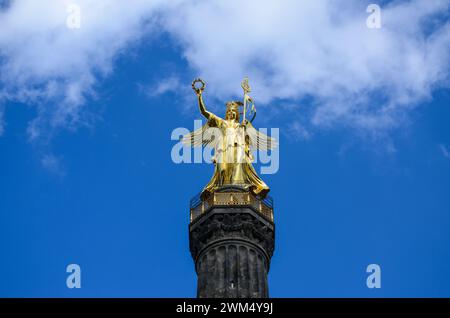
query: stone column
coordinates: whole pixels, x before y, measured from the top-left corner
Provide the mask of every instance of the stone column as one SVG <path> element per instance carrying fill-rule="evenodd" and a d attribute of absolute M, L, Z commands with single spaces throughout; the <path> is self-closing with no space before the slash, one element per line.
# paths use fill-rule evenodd
<path fill-rule="evenodd" d="M 193 257 L 198 278 L 197 296 L 201 298 L 264 298 L 269 296 L 267 277 L 274 248 L 274 228 L 273 217 L 269 218 L 261 212 L 261 202 L 250 204 L 241 204 L 235 201 L 232 205 L 212 205 L 191 221 L 189 228 L 190 240 L 190 250 Z"/>

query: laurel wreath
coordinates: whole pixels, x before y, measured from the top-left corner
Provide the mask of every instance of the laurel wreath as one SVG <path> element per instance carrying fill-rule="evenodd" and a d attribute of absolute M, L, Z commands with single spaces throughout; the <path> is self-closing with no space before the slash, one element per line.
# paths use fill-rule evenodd
<path fill-rule="evenodd" d="M 197 92 L 203 92 L 206 86 L 205 82 L 202 79 L 198 78 L 196 80 L 195 78 L 193 82 L 192 83 L 192 89 Z M 201 87 L 197 87 L 196 85 L 197 83 L 201 83 L 202 85 Z"/>

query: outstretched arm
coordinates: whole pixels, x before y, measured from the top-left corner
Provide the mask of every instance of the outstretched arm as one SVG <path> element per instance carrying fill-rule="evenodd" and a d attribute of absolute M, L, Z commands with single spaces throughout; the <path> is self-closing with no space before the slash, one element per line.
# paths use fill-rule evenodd
<path fill-rule="evenodd" d="M 198 97 L 198 101 L 199 107 L 201 114 L 209 120 L 212 116 L 213 114 L 211 112 L 207 111 L 203 100 L 201 91 L 199 92 L 196 91 Z"/>
<path fill-rule="evenodd" d="M 206 85 L 204 81 L 199 78 L 196 78 L 192 83 L 192 87 L 196 94 L 198 98 L 198 101 L 200 112 L 208 121 L 208 122 L 211 126 L 215 126 L 218 125 L 219 119 L 217 116 L 210 112 L 206 110 L 206 107 L 203 100 L 202 96 L 203 90 L 204 90 Z M 201 87 L 197 87 L 195 83 L 201 83 L 202 85 Z"/>

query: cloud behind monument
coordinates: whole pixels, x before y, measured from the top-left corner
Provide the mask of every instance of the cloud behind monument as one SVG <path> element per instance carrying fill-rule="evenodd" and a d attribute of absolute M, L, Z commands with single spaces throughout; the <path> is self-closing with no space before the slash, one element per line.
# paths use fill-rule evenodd
<path fill-rule="evenodd" d="M 96 95 L 97 84 L 114 72 L 118 57 L 125 56 L 136 43 L 153 40 L 155 36 L 167 37 L 174 46 L 173 50 L 184 57 L 190 69 L 179 71 L 196 73 L 209 80 L 211 95 L 221 99 L 239 93 L 232 84 L 246 74 L 252 78 L 259 105 L 275 104 L 280 100 L 287 100 L 291 105 L 310 97 L 313 110 L 306 121 L 310 126 L 324 128 L 342 125 L 375 133 L 397 127 L 407 121 L 409 112 L 421 103 L 430 100 L 435 90 L 448 86 L 450 41 L 449 0 L 419 1 L 391 1 L 382 6 L 382 29 L 369 29 L 366 24 L 368 3 L 357 1 L 280 1 L 263 3 L 259 1 L 196 2 L 176 1 L 168 5 L 160 1 L 137 1 L 128 2 L 80 0 L 76 2 L 81 8 L 81 29 L 69 30 L 66 23 L 68 1 L 40 1 L 18 0 L 3 8 L 0 17 L 2 25 L 0 32 L 0 98 L 3 102 L 18 101 L 36 106 L 38 115 L 29 125 L 30 139 L 38 138 L 44 128 L 75 127 L 86 120 L 84 114 L 90 110 L 84 106 Z"/>

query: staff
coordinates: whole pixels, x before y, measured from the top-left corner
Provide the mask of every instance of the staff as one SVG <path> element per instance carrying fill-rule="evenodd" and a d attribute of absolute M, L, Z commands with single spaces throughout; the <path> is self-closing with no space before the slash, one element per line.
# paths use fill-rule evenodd
<path fill-rule="evenodd" d="M 251 120 L 249 121 L 251 122 L 253 121 L 256 115 L 256 112 L 253 100 L 253 99 L 247 94 L 251 92 L 251 89 L 249 85 L 248 78 L 249 77 L 245 77 L 241 84 L 242 89 L 243 87 L 244 92 L 244 96 L 243 115 L 243 119 L 242 124 L 245 124 L 247 108 L 247 101 L 248 101 L 252 104 L 251 113 L 253 113 L 253 116 Z"/>

